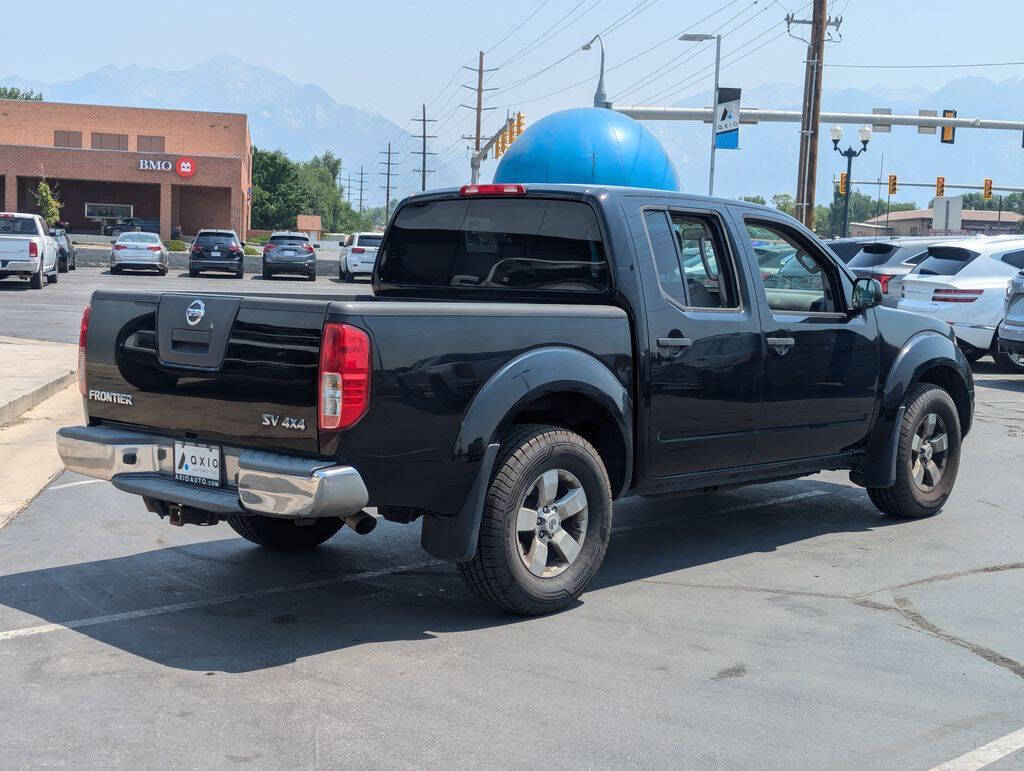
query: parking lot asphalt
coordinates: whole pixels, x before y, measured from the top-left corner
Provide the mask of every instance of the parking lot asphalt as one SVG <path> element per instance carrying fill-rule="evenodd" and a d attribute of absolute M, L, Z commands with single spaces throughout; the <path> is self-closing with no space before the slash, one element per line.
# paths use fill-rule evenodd
<path fill-rule="evenodd" d="M 324 547 L 305 556 L 266 552 L 237 537 L 225 526 L 173 528 L 109 485 L 65 472 L 0 534 L 0 767 L 51 765 L 412 767 L 553 766 L 931 768 L 1024 727 L 1024 520 L 1017 483 L 1024 440 L 1024 379 L 979 366 L 977 424 L 966 440 L 957 488 L 944 511 L 930 520 L 902 521 L 881 516 L 840 473 L 692 498 L 620 501 L 609 555 L 592 588 L 568 611 L 541 619 L 502 616 L 470 595 L 452 566 L 432 561 L 418 547 L 419 527 L 383 523 L 368 537 L 344 530 Z M 1003 752 L 1000 768 L 1022 767 L 1024 752 Z"/>
<path fill-rule="evenodd" d="M 77 344 L 80 316 L 95 289 L 120 289 L 198 292 L 249 292 L 292 293 L 346 297 L 373 293 L 368 282 L 343 283 L 334 275 L 319 275 L 316 281 L 308 281 L 301 277 L 281 276 L 265 281 L 261 274 L 247 273 L 243 279 L 235 279 L 226 274 L 205 274 L 197 278 L 189 278 L 187 271 L 172 271 L 162 278 L 154 273 L 139 272 L 111 275 L 107 269 L 98 267 L 80 267 L 76 270 L 59 275 L 58 284 L 45 286 L 40 290 L 31 290 L 27 281 L 11 278 L 0 281 L 0 335 L 73 343 Z"/>

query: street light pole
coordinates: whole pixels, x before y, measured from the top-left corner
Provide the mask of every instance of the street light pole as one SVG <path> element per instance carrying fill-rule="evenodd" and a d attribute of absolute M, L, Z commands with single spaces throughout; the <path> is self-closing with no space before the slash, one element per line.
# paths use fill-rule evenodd
<path fill-rule="evenodd" d="M 865 124 L 858 132 L 858 137 L 862 144 L 862 148 L 855 151 L 851 145 L 844 151 L 839 151 L 839 143 L 842 138 L 843 131 L 841 126 L 837 124 L 830 129 L 830 137 L 833 143 L 834 150 L 847 159 L 846 183 L 844 196 L 843 215 L 843 226 L 842 237 L 848 236 L 849 214 L 849 206 L 852 183 L 852 159 L 866 152 L 871 136 L 871 128 Z"/>
<path fill-rule="evenodd" d="M 610 108 L 611 104 L 608 100 L 606 95 L 604 82 L 605 60 L 605 52 L 602 38 L 600 34 L 596 34 L 589 42 L 582 46 L 581 50 L 586 51 L 591 50 L 592 45 L 596 40 L 600 45 L 600 66 L 599 79 L 594 96 L 594 108 Z"/>
<path fill-rule="evenodd" d="M 714 75 L 714 86 L 712 104 L 711 139 L 709 174 L 709 196 L 714 196 L 714 182 L 716 147 L 716 128 L 718 120 L 719 100 L 718 101 L 721 57 L 721 34 L 709 34 L 691 33 L 681 35 L 678 39 L 685 42 L 700 42 L 714 39 L 716 43 L 716 51 Z"/>

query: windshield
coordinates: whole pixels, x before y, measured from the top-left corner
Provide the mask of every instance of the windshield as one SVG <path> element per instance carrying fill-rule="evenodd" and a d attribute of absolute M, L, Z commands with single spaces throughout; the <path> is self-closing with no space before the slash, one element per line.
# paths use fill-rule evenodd
<path fill-rule="evenodd" d="M 923 275 L 935 275 L 948 276 L 957 274 L 972 261 L 979 256 L 979 253 L 964 248 L 954 247 L 931 247 L 928 251 L 928 255 L 913 272 Z"/>
<path fill-rule="evenodd" d="M 589 205 L 577 201 L 507 198 L 503 199 L 442 200 L 408 204 L 399 211 L 384 242 L 377 268 L 382 283 L 439 287 L 480 287 L 527 290 L 595 292 L 609 288 L 609 273 L 597 217 Z"/>
<path fill-rule="evenodd" d="M 29 217 L 15 217 L 11 218 L 3 217 L 0 220 L 0 234 L 37 235 L 36 225 L 34 219 Z"/>
<path fill-rule="evenodd" d="M 870 243 L 865 245 L 846 263 L 852 268 L 867 268 L 876 267 L 885 264 L 898 248 L 895 244 L 880 243 L 876 244 Z"/>
<path fill-rule="evenodd" d="M 133 232 L 122 234 L 118 239 L 118 243 L 160 243 L 160 239 L 156 234 Z"/>
<path fill-rule="evenodd" d="M 356 239 L 355 245 L 363 247 L 371 247 L 369 248 L 379 247 L 383 236 L 381 235 L 359 235 Z"/>

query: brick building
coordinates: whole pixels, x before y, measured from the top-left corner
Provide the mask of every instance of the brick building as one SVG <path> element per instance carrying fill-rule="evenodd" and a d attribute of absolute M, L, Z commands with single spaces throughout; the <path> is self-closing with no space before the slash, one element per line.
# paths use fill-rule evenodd
<path fill-rule="evenodd" d="M 37 212 L 33 193 L 41 176 L 57 186 L 63 205 L 61 216 L 72 232 L 99 233 L 104 225 L 130 217 L 157 220 L 162 237 L 170 237 L 172 226 L 179 224 L 186 235 L 205 227 L 233 228 L 244 239 L 250 224 L 252 149 L 246 114 L 239 114 L 8 100 L 0 100 L 0 200 L 5 211 Z"/>
<path fill-rule="evenodd" d="M 932 209 L 893 212 L 872 218 L 863 223 L 851 222 L 849 228 L 850 236 L 890 235 L 901 236 L 924 236 L 933 234 L 932 226 L 933 214 Z M 1017 232 L 1018 225 L 1024 217 L 1012 211 L 972 210 L 963 209 L 962 214 L 962 232 L 968 234 L 1000 235 Z"/>

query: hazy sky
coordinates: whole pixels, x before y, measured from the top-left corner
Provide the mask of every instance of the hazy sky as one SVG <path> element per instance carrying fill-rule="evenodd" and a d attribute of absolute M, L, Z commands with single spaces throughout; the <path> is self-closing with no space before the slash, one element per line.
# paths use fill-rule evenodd
<path fill-rule="evenodd" d="M 680 31 L 723 32 L 723 85 L 747 87 L 764 83 L 802 83 L 804 45 L 785 34 L 785 12 L 808 16 L 811 4 L 777 0 L 639 0 L 524 0 L 520 3 L 458 0 L 347 2 L 319 0 L 217 0 L 134 3 L 52 1 L 42 22 L 37 4 L 7 1 L 3 10 L 4 27 L 21 32 L 5 35 L 0 73 L 50 81 L 74 78 L 101 65 L 130 63 L 177 70 L 222 51 L 270 68 L 298 81 L 318 84 L 342 102 L 381 112 L 402 126 L 428 101 L 428 114 L 439 118 L 437 148 L 463 152 L 456 137 L 471 130 L 471 115 L 457 104 L 473 96 L 457 85 L 474 81 L 459 65 L 475 63 L 478 49 L 487 50 L 486 65 L 501 69 L 488 75 L 491 124 L 500 124 L 507 109 L 523 109 L 529 120 L 563 107 L 590 103 L 594 81 L 574 85 L 597 74 L 598 52 L 577 50 L 595 33 L 606 29 L 608 96 L 618 104 L 666 104 L 709 89 L 714 45 L 677 42 Z M 1019 0 L 991 0 L 981 3 L 947 0 L 831 0 L 830 13 L 843 16 L 842 43 L 827 46 L 827 62 L 857 64 L 941 64 L 1023 60 L 1024 3 Z M 829 68 L 824 87 L 886 85 L 935 87 L 964 74 L 982 74 L 994 79 L 1024 75 L 1024 67 L 873 70 Z M 23 32 L 42 27 L 50 44 L 40 48 L 39 36 Z"/>

